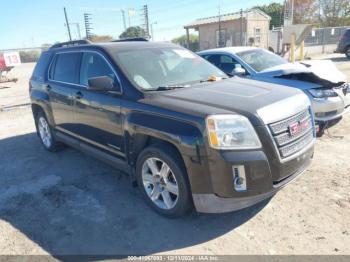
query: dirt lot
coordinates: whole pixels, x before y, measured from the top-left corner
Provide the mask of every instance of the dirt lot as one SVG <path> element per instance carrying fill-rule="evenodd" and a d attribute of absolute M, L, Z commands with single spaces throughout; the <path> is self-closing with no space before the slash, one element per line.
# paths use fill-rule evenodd
<path fill-rule="evenodd" d="M 35 254 L 157 254 L 211 254 L 215 255 L 234 254 L 350 254 L 350 161 L 350 114 L 338 125 L 330 130 L 330 135 L 326 135 L 317 141 L 314 162 L 306 173 L 279 193 L 269 201 L 241 211 L 222 215 L 199 215 L 193 214 L 185 218 L 174 220 L 166 219 L 157 215 L 145 205 L 137 189 L 131 187 L 128 178 L 114 169 L 75 150 L 69 148 L 55 155 L 44 150 L 34 132 L 34 124 L 28 107 L 0 113 L 0 255 Z M 25 65 L 17 70 L 21 76 L 20 82 L 9 89 L 0 89 L 0 105 L 10 105 L 27 101 L 27 79 L 32 65 Z M 334 57 L 334 61 L 350 77 L 350 63 L 341 57 Z"/>

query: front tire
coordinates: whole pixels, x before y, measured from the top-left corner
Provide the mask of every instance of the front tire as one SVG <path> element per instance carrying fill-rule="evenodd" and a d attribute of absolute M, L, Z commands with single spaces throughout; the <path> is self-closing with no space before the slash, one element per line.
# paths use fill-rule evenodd
<path fill-rule="evenodd" d="M 49 151 L 54 152 L 58 151 L 61 147 L 61 144 L 56 141 L 53 135 L 53 133 L 48 121 L 45 115 L 41 110 L 37 115 L 36 118 L 36 125 L 38 134 L 44 148 Z"/>
<path fill-rule="evenodd" d="M 345 54 L 348 59 L 350 59 L 350 47 L 349 45 L 346 49 Z"/>
<path fill-rule="evenodd" d="M 149 147 L 142 151 L 138 158 L 136 169 L 136 175 L 138 186 L 144 198 L 149 205 L 159 213 L 170 218 L 181 217 L 188 213 L 193 209 L 193 205 L 190 187 L 186 171 L 181 158 L 177 152 L 169 146 L 163 145 L 159 145 Z"/>

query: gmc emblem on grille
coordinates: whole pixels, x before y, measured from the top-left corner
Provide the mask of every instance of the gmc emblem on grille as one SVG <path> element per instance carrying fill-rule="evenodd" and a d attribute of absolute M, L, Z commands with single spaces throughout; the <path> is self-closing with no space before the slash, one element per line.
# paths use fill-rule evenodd
<path fill-rule="evenodd" d="M 290 125 L 289 128 L 290 135 L 293 136 L 297 135 L 308 128 L 309 126 L 309 119 L 304 119 L 302 120 L 297 122 Z"/>

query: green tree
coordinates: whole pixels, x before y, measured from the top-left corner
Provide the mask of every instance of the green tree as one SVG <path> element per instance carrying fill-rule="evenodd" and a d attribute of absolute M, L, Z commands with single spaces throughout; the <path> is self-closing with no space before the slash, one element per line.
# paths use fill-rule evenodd
<path fill-rule="evenodd" d="M 138 26 L 134 26 L 136 27 L 130 27 L 125 30 L 119 37 L 121 39 L 137 37 L 146 37 L 146 33 L 144 29 Z"/>
<path fill-rule="evenodd" d="M 113 37 L 108 35 L 94 35 L 90 37 L 90 41 L 95 42 L 109 42 L 113 40 Z"/>
<path fill-rule="evenodd" d="M 53 45 L 46 43 L 42 44 L 41 47 L 42 51 L 46 51 Z"/>
<path fill-rule="evenodd" d="M 37 62 L 40 56 L 40 53 L 38 51 L 34 51 L 34 50 L 32 51 L 20 51 L 19 54 L 22 62 L 24 63 L 33 62 Z"/>
<path fill-rule="evenodd" d="M 350 0 L 319 0 L 319 8 L 321 12 L 320 18 L 322 26 L 345 26 L 350 25 Z"/>
<path fill-rule="evenodd" d="M 198 35 L 190 34 L 189 37 L 190 42 L 189 45 L 189 49 L 193 51 L 198 51 L 199 49 L 199 39 Z M 187 47 L 187 35 L 183 35 L 173 39 L 172 40 L 171 42 L 182 46 L 185 47 Z"/>
<path fill-rule="evenodd" d="M 296 24 L 314 24 L 318 22 L 318 17 L 317 13 L 319 9 L 319 4 L 317 0 L 294 0 L 294 14 L 293 23 Z"/>
<path fill-rule="evenodd" d="M 257 6 L 255 8 L 259 9 L 264 12 L 271 17 L 270 28 L 271 29 L 274 27 L 279 27 L 283 26 L 284 12 L 284 5 L 279 3 L 271 3 L 267 5 Z"/>

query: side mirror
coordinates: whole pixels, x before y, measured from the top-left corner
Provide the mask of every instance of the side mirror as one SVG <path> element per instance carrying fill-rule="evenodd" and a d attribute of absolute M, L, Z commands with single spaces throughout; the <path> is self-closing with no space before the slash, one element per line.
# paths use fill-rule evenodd
<path fill-rule="evenodd" d="M 240 64 L 236 64 L 234 69 L 233 69 L 231 74 L 234 76 L 244 75 L 246 74 L 246 70 L 243 68 L 242 67 Z"/>
<path fill-rule="evenodd" d="M 115 91 L 117 88 L 119 91 L 119 86 L 115 84 L 115 82 L 111 77 L 107 76 L 99 76 L 101 77 L 96 77 L 88 79 L 88 85 L 87 89 L 93 91 Z"/>

